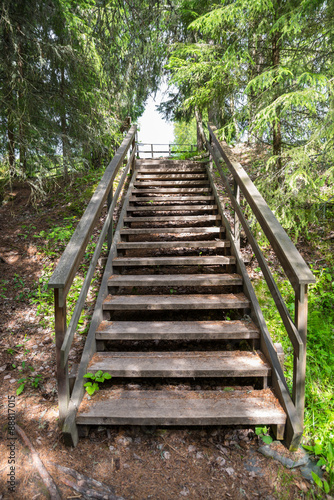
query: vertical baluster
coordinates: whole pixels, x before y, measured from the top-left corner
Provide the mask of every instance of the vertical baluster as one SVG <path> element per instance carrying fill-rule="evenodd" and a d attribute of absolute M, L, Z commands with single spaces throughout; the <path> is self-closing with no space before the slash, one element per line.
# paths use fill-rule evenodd
<path fill-rule="evenodd" d="M 108 230 L 107 238 L 108 244 L 108 250 L 110 250 L 112 244 L 113 238 L 113 219 L 112 217 Z M 108 212 L 113 200 L 113 188 L 114 184 L 112 183 L 110 190 L 108 194 L 107 202 L 107 206 Z"/>
<path fill-rule="evenodd" d="M 59 412 L 59 421 L 62 422 L 65 418 L 68 406 L 70 393 L 69 384 L 68 363 L 67 361 L 63 369 L 61 366 L 60 352 L 67 328 L 66 319 L 66 297 L 62 297 L 63 291 L 55 287 L 54 292 L 55 318 L 56 353 L 56 372 L 58 388 Z"/>
<path fill-rule="evenodd" d="M 304 414 L 305 396 L 306 357 L 307 326 L 308 302 L 307 294 L 308 290 L 308 285 L 302 285 L 297 288 L 295 295 L 295 324 L 298 330 L 304 345 L 303 351 L 299 357 L 294 356 L 293 390 L 292 397 L 298 413 L 303 421 Z"/>
<path fill-rule="evenodd" d="M 234 238 L 236 246 L 236 248 L 240 256 L 240 224 L 239 219 L 235 211 L 234 213 Z M 234 179 L 234 195 L 236 200 L 239 205 L 240 203 L 240 188 L 237 182 Z"/>

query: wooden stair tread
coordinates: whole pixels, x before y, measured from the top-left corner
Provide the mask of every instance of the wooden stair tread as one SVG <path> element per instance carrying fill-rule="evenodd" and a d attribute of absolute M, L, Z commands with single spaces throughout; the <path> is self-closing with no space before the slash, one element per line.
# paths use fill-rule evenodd
<path fill-rule="evenodd" d="M 100 370 L 110 373 L 114 377 L 227 377 L 261 377 L 270 375 L 270 366 L 255 352 L 234 351 L 230 352 L 197 351 L 187 352 L 160 352 L 96 352 L 88 365 L 88 372 L 95 373 Z"/>
<path fill-rule="evenodd" d="M 121 242 L 117 244 L 117 248 L 122 250 L 137 249 L 151 249 L 156 248 L 160 249 L 169 248 L 230 248 L 230 241 L 226 240 L 204 240 L 202 241 L 169 241 L 147 242 Z"/>
<path fill-rule="evenodd" d="M 96 332 L 96 339 L 125 340 L 137 340 L 160 339 L 172 340 L 173 339 L 191 340 L 196 339 L 238 339 L 259 338 L 259 330 L 252 321 L 235 321 L 137 321 L 102 321 Z"/>
<path fill-rule="evenodd" d="M 202 222 L 217 221 L 221 220 L 221 215 L 179 215 L 177 216 L 166 215 L 162 216 L 144 216 L 124 217 L 124 223 L 139 222 L 167 222 L 171 221 L 180 222 L 189 222 L 187 221 Z"/>
<path fill-rule="evenodd" d="M 160 186 L 163 187 L 174 187 L 181 186 L 179 187 L 196 186 L 209 186 L 209 181 L 204 179 L 205 180 L 188 180 L 182 179 L 184 180 L 175 180 L 167 181 L 169 180 L 161 181 L 163 180 L 157 181 L 144 181 L 146 180 L 136 181 L 134 184 L 135 188 L 142 187 Z"/>
<path fill-rule="evenodd" d="M 210 186 L 201 188 L 195 187 L 182 188 L 182 187 L 177 188 L 165 187 L 159 188 L 154 186 L 150 189 L 145 188 L 141 189 L 133 189 L 131 195 L 138 194 L 150 194 L 159 193 L 157 194 L 164 193 L 166 194 L 171 193 L 207 193 L 211 190 Z"/>
<path fill-rule="evenodd" d="M 250 302 L 243 293 L 238 294 L 193 294 L 149 295 L 108 295 L 103 303 L 103 310 L 178 310 L 182 309 L 187 310 L 208 309 L 242 309 L 250 307 Z"/>
<path fill-rule="evenodd" d="M 173 202 L 173 203 L 181 201 L 207 201 L 214 200 L 214 196 L 204 195 L 193 196 L 191 195 L 178 196 L 174 196 L 168 195 L 156 197 L 156 196 L 152 197 L 148 197 L 134 196 L 130 197 L 129 201 L 138 203 L 145 202 L 152 202 L 150 201 L 159 202 Z"/>
<path fill-rule="evenodd" d="M 127 207 L 127 212 L 142 211 L 171 211 L 169 212 L 176 211 L 192 211 L 190 210 L 199 211 L 211 211 L 217 209 L 217 205 L 178 205 L 174 206 L 162 205 L 147 205 L 143 207 L 139 206 L 132 207 L 134 206 Z"/>
<path fill-rule="evenodd" d="M 222 392 L 210 391 L 164 391 L 135 391 L 116 389 L 100 391 L 89 400 L 85 398 L 79 408 L 75 421 L 80 424 L 139 425 L 257 425 L 286 424 L 286 415 L 269 389 L 258 391 L 252 391 L 250 395 L 245 391 Z"/>
<path fill-rule="evenodd" d="M 234 256 L 187 256 L 185 257 L 175 256 L 169 257 L 118 257 L 113 260 L 113 266 L 146 266 L 163 265 L 167 266 L 180 265 L 184 266 L 189 265 L 226 265 L 235 264 L 236 260 Z"/>
<path fill-rule="evenodd" d="M 121 234 L 128 235 L 144 234 L 167 233 L 182 233 L 186 234 L 197 233 L 220 233 L 225 232 L 225 228 L 216 226 L 210 227 L 186 227 L 182 228 L 178 227 L 178 228 L 173 227 L 157 228 L 152 227 L 142 228 L 122 228 Z"/>
<path fill-rule="evenodd" d="M 242 285 L 242 280 L 241 276 L 234 274 L 178 274 L 174 275 L 114 275 L 109 278 L 108 282 L 108 286 L 184 286 L 185 284 L 188 286 L 215 286 L 238 285 Z"/>
<path fill-rule="evenodd" d="M 163 172 L 157 173 L 139 172 L 136 178 L 136 181 L 141 180 L 196 180 L 200 179 L 208 180 L 208 176 L 204 173 L 177 173 Z"/>

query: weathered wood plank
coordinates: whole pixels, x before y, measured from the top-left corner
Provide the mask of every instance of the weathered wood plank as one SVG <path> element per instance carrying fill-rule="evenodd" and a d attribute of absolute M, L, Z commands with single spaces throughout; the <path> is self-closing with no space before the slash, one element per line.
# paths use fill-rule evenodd
<path fill-rule="evenodd" d="M 121 267 L 132 266 L 153 266 L 160 265 L 171 266 L 175 265 L 179 266 L 192 265 L 225 265 L 234 264 L 236 261 L 234 256 L 189 256 L 185 257 L 118 257 L 113 260 L 113 266 L 116 267 L 123 266 Z"/>
<path fill-rule="evenodd" d="M 129 217 L 125 217 L 124 222 L 128 223 L 133 222 L 162 222 L 175 221 L 186 222 L 190 221 L 197 222 L 202 222 L 217 221 L 221 220 L 221 215 L 182 215 L 176 216 L 166 215 L 164 216 L 148 216 L 144 217 L 140 216 Z"/>
<path fill-rule="evenodd" d="M 104 301 L 103 306 L 103 310 L 174 310 L 221 309 L 244 309 L 250 307 L 250 301 L 246 298 L 244 294 L 210 294 L 178 295 L 175 294 L 171 295 L 115 295 L 117 296 L 108 295 Z"/>
<path fill-rule="evenodd" d="M 164 194 L 173 193 L 204 193 L 208 194 L 209 193 L 209 189 L 208 187 L 200 188 L 196 187 L 180 188 L 182 187 L 176 188 L 171 188 L 167 187 L 163 188 L 154 187 L 154 186 L 150 189 L 143 189 L 145 188 L 138 189 L 134 189 L 132 192 L 133 196 L 135 193 L 136 195 L 145 194 L 157 194 L 166 193 Z"/>
<path fill-rule="evenodd" d="M 265 363 L 257 353 L 251 352 L 236 351 L 230 352 L 218 351 L 166 352 L 161 351 L 157 352 L 96 352 L 88 367 L 88 372 L 95 373 L 100 370 L 107 372 L 114 377 L 217 377 L 261 377 L 270 375 L 270 366 Z"/>
<path fill-rule="evenodd" d="M 203 340 L 251 339 L 255 339 L 259 338 L 259 331 L 253 322 L 249 321 L 154 321 L 103 321 L 98 328 L 96 332 L 96 338 L 103 340 L 147 340 L 154 339 L 177 340 Z"/>
<path fill-rule="evenodd" d="M 237 286 L 242 285 L 242 279 L 239 275 L 235 274 L 179 274 L 175 275 L 114 275 L 109 278 L 108 285 L 113 287 L 118 286 L 151 286 L 184 286 L 185 284 L 188 286 Z"/>
<path fill-rule="evenodd" d="M 137 206 L 133 207 L 133 206 L 129 207 L 127 211 L 130 212 L 156 211 L 172 212 L 179 211 L 194 211 L 199 212 L 204 211 L 202 212 L 211 211 L 217 209 L 217 205 L 179 205 L 175 206 L 161 205 L 155 205 L 147 205 L 143 207 Z"/>
<path fill-rule="evenodd" d="M 153 249 L 158 248 L 158 249 L 181 248 L 226 248 L 230 247 L 230 241 L 226 240 L 206 240 L 202 241 L 172 241 L 142 242 L 122 242 L 118 243 L 117 248 L 121 250 L 140 249 Z"/>
<path fill-rule="evenodd" d="M 148 234 L 152 235 L 160 233 L 180 233 L 186 234 L 199 233 L 208 234 L 217 233 L 217 234 L 226 232 L 224 227 L 217 227 L 213 226 L 211 227 L 191 227 L 177 228 L 173 227 L 159 228 L 150 227 L 146 228 L 123 228 L 121 232 L 122 235 L 131 235 Z"/>
<path fill-rule="evenodd" d="M 263 399 L 262 390 L 257 398 L 256 390 L 249 395 L 242 391 L 234 391 L 233 395 L 220 392 L 208 391 L 111 391 L 99 394 L 99 400 L 93 398 L 85 403 L 79 410 L 77 417 L 77 424 L 90 424 L 97 425 L 101 424 L 122 425 L 256 425 L 284 424 L 286 420 L 285 414 L 275 402 L 274 396 Z"/>
<path fill-rule="evenodd" d="M 137 196 L 133 196 L 130 198 L 130 202 L 142 203 L 147 202 L 163 202 L 174 203 L 182 201 L 189 201 L 187 202 L 196 201 L 210 201 L 214 199 L 213 196 L 207 196 L 203 195 L 195 196 L 191 195 L 179 196 L 164 195 L 166 196 L 155 196 L 147 197 Z"/>
<path fill-rule="evenodd" d="M 200 174 L 202 173 L 178 173 L 180 174 L 166 172 L 154 173 L 140 172 L 140 175 L 137 176 L 137 181 L 160 180 L 158 181 L 171 180 L 169 181 L 176 180 L 202 180 L 202 179 L 207 181 L 207 177 L 206 173 Z"/>
<path fill-rule="evenodd" d="M 135 187 L 136 189 L 141 188 L 148 188 L 156 186 L 161 187 L 179 187 L 177 186 L 183 187 L 208 186 L 209 184 L 207 180 L 188 180 L 156 181 L 149 181 L 147 182 L 143 180 L 144 181 L 139 181 L 135 183 Z"/>

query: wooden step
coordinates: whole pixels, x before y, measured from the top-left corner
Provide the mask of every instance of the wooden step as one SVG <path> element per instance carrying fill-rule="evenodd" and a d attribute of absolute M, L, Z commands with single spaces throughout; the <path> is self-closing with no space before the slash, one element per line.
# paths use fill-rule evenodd
<path fill-rule="evenodd" d="M 172 241 L 164 242 L 166 241 L 148 242 L 121 242 L 117 244 L 117 248 L 121 250 L 139 249 L 143 250 L 148 249 L 163 249 L 176 248 L 180 249 L 189 248 L 226 248 L 230 247 L 230 241 L 226 240 L 206 240 L 202 241 Z"/>
<path fill-rule="evenodd" d="M 134 266 L 175 266 L 183 265 L 181 266 L 216 265 L 226 265 L 235 264 L 236 260 L 234 256 L 187 256 L 185 257 L 175 256 L 169 257 L 118 257 L 113 260 L 113 266 L 116 267 L 123 266 L 121 267 Z"/>
<path fill-rule="evenodd" d="M 132 235 L 147 234 L 151 235 L 161 233 L 179 233 L 190 234 L 201 233 L 212 234 L 217 233 L 217 234 L 221 233 L 225 233 L 225 228 L 223 227 L 211 226 L 213 227 L 186 227 L 182 228 L 178 227 L 178 228 L 173 227 L 159 228 L 150 227 L 144 228 L 124 228 L 120 231 L 122 235 Z"/>
<path fill-rule="evenodd" d="M 103 340 L 151 340 L 155 339 L 166 340 L 228 340 L 257 339 L 260 337 L 259 330 L 252 321 L 235 321 L 151 321 L 102 321 L 96 332 L 96 339 Z"/>
<path fill-rule="evenodd" d="M 185 215 L 173 216 L 169 215 L 161 216 L 148 216 L 144 217 L 140 216 L 130 217 L 124 217 L 124 222 L 128 223 L 135 222 L 167 222 L 171 221 L 180 222 L 190 222 L 188 221 L 198 222 L 221 221 L 221 215 L 211 215 L 207 214 L 207 215 L 189 215 L 183 216 Z"/>
<path fill-rule="evenodd" d="M 134 187 L 138 189 L 138 187 L 143 188 L 149 188 L 153 186 L 162 187 L 184 187 L 209 186 L 209 182 L 206 180 L 193 180 L 195 181 L 189 180 L 184 180 L 176 181 L 178 180 L 175 180 L 171 181 L 147 181 L 149 182 L 143 181 L 137 182 L 137 180 L 134 184 Z"/>
<path fill-rule="evenodd" d="M 197 211 L 195 212 L 204 211 L 211 211 L 217 209 L 217 205 L 179 205 L 175 206 L 161 205 L 155 205 L 151 204 L 153 205 L 149 205 L 142 207 L 137 207 L 139 206 L 133 207 L 131 206 L 127 208 L 127 212 L 148 211 L 166 211 L 170 212 L 175 211 Z"/>
<path fill-rule="evenodd" d="M 156 176 L 163 175 L 206 175 L 207 177 L 206 168 L 204 167 L 158 167 L 154 169 L 149 166 L 144 166 L 137 169 L 139 175 L 152 175 Z"/>
<path fill-rule="evenodd" d="M 139 310 L 143 311 L 160 310 L 196 310 L 203 309 L 207 310 L 224 309 L 245 309 L 250 307 L 250 303 L 243 293 L 239 294 L 198 294 L 188 295 L 184 294 L 162 295 L 108 295 L 103 303 L 103 310 Z"/>
<path fill-rule="evenodd" d="M 77 424 L 108 425 L 238 425 L 284 425 L 286 421 L 286 415 L 270 390 L 221 392 L 215 391 L 163 391 L 137 391 L 114 389 L 106 390 L 102 390 L 94 397 L 89 400 L 85 397 L 80 407 L 76 417 Z"/>
<path fill-rule="evenodd" d="M 157 196 L 159 197 L 153 196 L 149 197 L 133 196 L 129 198 L 130 202 L 142 203 L 143 202 L 164 202 L 173 203 L 183 201 L 191 202 L 192 201 L 213 201 L 215 196 L 207 196 L 203 195 L 195 196 L 190 195 L 180 196 L 174 196 L 166 195 L 164 196 Z"/>
<path fill-rule="evenodd" d="M 203 179 L 208 180 L 207 174 L 203 173 L 176 173 L 174 174 L 166 172 L 162 173 L 163 172 L 151 174 L 146 172 L 141 172 L 136 176 L 136 181 L 147 180 L 181 180 L 179 181 L 186 180 L 199 180 Z"/>
<path fill-rule="evenodd" d="M 131 194 L 134 195 L 143 194 L 147 195 L 154 194 L 161 194 L 186 193 L 203 193 L 208 194 L 211 190 L 210 186 L 201 188 L 195 187 L 182 188 L 182 187 L 177 188 L 163 187 L 159 188 L 154 186 L 150 189 L 143 189 L 145 188 L 137 189 L 133 189 Z"/>
<path fill-rule="evenodd" d="M 108 280 L 108 286 L 117 287 L 128 286 L 126 287 L 166 286 L 237 286 L 242 285 L 242 280 L 241 276 L 234 274 L 177 274 L 175 275 L 112 275 Z"/>
<path fill-rule="evenodd" d="M 179 377 L 268 377 L 271 372 L 270 367 L 256 352 L 238 351 L 226 352 L 222 351 L 160 352 L 99 352 L 95 353 L 86 371 L 93 373 L 101 370 L 110 374 L 114 377 L 167 377 L 171 378 Z"/>

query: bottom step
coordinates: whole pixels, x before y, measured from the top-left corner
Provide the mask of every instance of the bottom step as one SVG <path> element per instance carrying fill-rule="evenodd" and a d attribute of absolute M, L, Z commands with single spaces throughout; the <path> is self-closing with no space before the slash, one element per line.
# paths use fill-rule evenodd
<path fill-rule="evenodd" d="M 81 404 L 76 419 L 77 424 L 92 425 L 104 424 L 115 425 L 266 425 L 285 425 L 286 415 L 270 389 L 255 391 L 246 391 L 238 390 L 229 392 L 207 391 L 171 391 L 163 390 L 159 391 L 147 390 L 134 391 L 119 389 L 102 389 L 89 400 L 86 395 Z"/>

